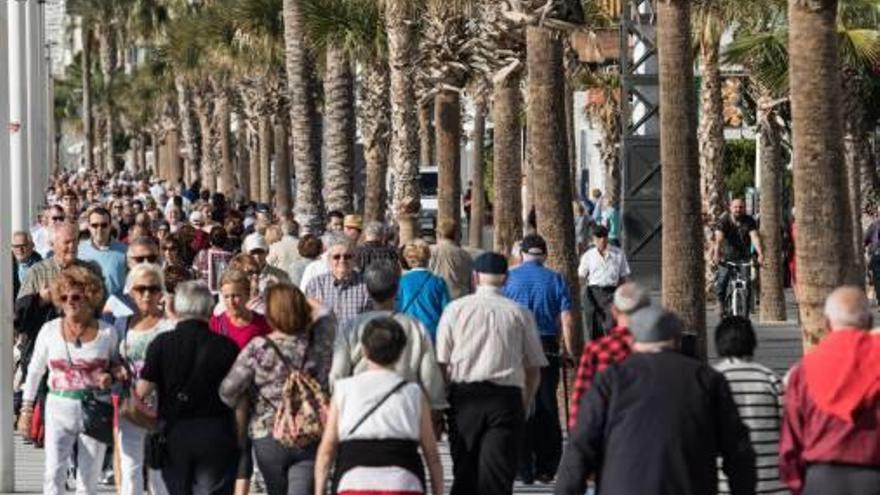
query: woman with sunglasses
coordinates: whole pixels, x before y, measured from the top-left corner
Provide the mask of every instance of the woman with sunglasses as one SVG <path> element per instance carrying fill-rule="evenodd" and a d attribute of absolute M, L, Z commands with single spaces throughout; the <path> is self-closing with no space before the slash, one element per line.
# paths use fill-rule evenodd
<path fill-rule="evenodd" d="M 39 332 L 23 389 L 23 404 L 18 426 L 23 437 L 29 437 L 34 402 L 43 377 L 47 371 L 49 392 L 45 405 L 45 464 L 43 494 L 64 494 L 66 475 L 69 461 L 75 450 L 77 454 L 76 470 L 79 482 L 87 494 L 97 493 L 97 486 L 106 447 L 101 441 L 85 435 L 83 400 L 98 390 L 108 390 L 112 381 L 111 370 L 118 372 L 118 342 L 113 327 L 95 318 L 96 313 L 102 306 L 104 298 L 103 282 L 87 268 L 72 266 L 61 271 L 51 284 L 51 299 L 63 315 L 46 323 Z"/>
<path fill-rule="evenodd" d="M 130 317 L 117 319 L 116 324 L 117 335 L 120 340 L 119 353 L 124 370 L 127 387 L 133 387 L 140 375 L 149 345 L 160 333 L 174 329 L 175 323 L 166 317 L 162 305 L 165 289 L 162 270 L 157 264 L 143 263 L 135 266 L 128 274 L 125 291 L 135 303 L 135 314 Z M 143 472 L 145 439 L 147 431 L 126 414 L 127 408 L 123 408 L 118 424 L 119 471 L 121 475 L 120 483 L 121 495 L 138 495 L 143 492 L 144 480 Z M 165 488 L 159 471 L 150 469 L 148 475 L 150 494 L 165 493 Z"/>

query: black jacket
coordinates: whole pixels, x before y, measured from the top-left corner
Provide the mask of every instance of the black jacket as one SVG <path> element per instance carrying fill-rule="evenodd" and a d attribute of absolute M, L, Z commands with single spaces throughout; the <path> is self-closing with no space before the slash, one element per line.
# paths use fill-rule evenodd
<path fill-rule="evenodd" d="M 555 494 L 583 495 L 588 475 L 595 473 L 600 495 L 711 495 L 717 493 L 716 457 L 721 456 L 733 495 L 755 494 L 755 453 L 750 443 L 747 429 L 740 419 L 728 385 L 723 376 L 705 364 L 676 352 L 635 353 L 626 360 L 609 368 L 598 376 L 594 386 L 582 399 L 576 423 L 561 463 Z"/>

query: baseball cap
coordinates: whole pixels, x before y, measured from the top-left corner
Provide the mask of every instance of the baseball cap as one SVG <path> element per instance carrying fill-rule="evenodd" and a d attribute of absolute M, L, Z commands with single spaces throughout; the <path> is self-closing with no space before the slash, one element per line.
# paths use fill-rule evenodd
<path fill-rule="evenodd" d="M 547 256 L 547 245 L 545 240 L 540 235 L 534 234 L 529 234 L 521 241 L 521 249 L 522 253 L 537 256 Z"/>
<path fill-rule="evenodd" d="M 506 258 L 500 254 L 493 252 L 485 252 L 477 257 L 474 261 L 473 270 L 478 273 L 489 274 L 506 275 L 508 268 L 508 264 Z"/>
<path fill-rule="evenodd" d="M 254 233 L 247 236 L 244 241 L 242 249 L 244 253 L 250 253 L 255 250 L 259 250 L 268 251 L 269 246 L 264 236 L 258 233 Z"/>

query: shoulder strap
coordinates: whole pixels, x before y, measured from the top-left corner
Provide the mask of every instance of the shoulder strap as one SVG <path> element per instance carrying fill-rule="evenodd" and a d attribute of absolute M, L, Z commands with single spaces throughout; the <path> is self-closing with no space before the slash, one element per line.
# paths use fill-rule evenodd
<path fill-rule="evenodd" d="M 197 347 L 195 360 L 193 360 L 193 364 L 187 375 L 187 379 L 183 386 L 179 389 L 175 395 L 177 401 L 175 409 L 175 416 L 179 415 L 181 411 L 180 404 L 182 402 L 187 402 L 189 399 L 189 392 L 193 385 L 195 372 L 201 364 L 205 353 L 202 347 Z"/>
<path fill-rule="evenodd" d="M 401 380 L 365 413 L 349 431 L 347 435 L 351 436 L 373 413 L 393 395 L 408 383 L 406 380 Z"/>
<path fill-rule="evenodd" d="M 418 288 L 412 296 L 407 302 L 407 304 L 398 312 L 405 313 L 418 297 L 428 281 L 430 281 L 432 277 L 431 273 L 426 271 L 422 282 Z"/>
<path fill-rule="evenodd" d="M 280 348 L 272 339 L 267 336 L 265 336 L 266 345 L 263 347 L 273 350 L 281 360 L 286 369 L 290 369 L 291 367 L 289 360 L 284 355 Z"/>

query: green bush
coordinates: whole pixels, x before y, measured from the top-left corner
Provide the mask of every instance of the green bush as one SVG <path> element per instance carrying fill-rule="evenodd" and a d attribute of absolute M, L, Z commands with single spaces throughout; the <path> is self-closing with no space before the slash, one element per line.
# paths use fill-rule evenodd
<path fill-rule="evenodd" d="M 755 163 L 756 141 L 747 139 L 727 140 L 724 154 L 725 186 L 728 193 L 731 197 L 744 196 L 746 188 L 755 186 Z"/>

